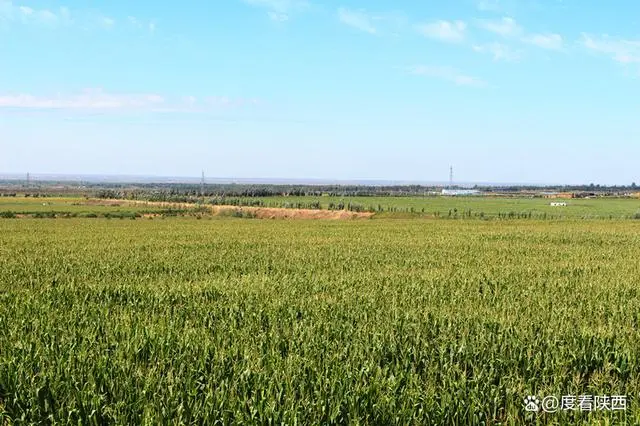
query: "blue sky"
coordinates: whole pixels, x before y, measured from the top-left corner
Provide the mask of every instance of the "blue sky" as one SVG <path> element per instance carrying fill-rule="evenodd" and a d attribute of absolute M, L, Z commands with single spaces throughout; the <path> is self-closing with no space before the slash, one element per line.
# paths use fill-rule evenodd
<path fill-rule="evenodd" d="M 186 0 L 182 2 L 111 0 L 0 0 L 0 173 L 58 173 L 198 176 L 201 170 L 211 177 L 428 180 L 446 180 L 452 164 L 460 181 L 497 182 L 640 184 L 640 3 L 634 0 L 602 2 L 563 0 L 356 1 L 352 0 Z"/>

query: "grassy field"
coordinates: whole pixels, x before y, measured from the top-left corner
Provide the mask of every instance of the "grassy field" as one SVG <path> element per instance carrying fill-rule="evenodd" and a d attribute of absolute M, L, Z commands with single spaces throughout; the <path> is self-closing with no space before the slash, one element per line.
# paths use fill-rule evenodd
<path fill-rule="evenodd" d="M 346 207 L 349 203 L 376 211 L 376 218 L 403 218 L 420 217 L 461 218 L 470 215 L 475 218 L 518 217 L 528 217 L 540 219 L 584 218 L 589 219 L 617 219 L 640 218 L 640 198 L 609 198 L 554 200 L 538 198 L 474 197 L 438 197 L 278 197 L 256 198 L 232 198 L 225 201 L 246 204 L 258 203 L 267 207 L 308 207 L 315 204 L 324 209 L 342 204 Z M 10 197 L 0 197 L 0 212 L 12 212 L 17 214 L 44 215 L 53 213 L 71 216 L 94 214 L 100 216 L 107 214 L 115 216 L 125 216 L 133 214 L 160 214 L 168 210 L 152 203 L 133 205 L 126 201 L 122 201 L 114 205 L 109 205 L 103 200 L 55 197 L 38 198 Z M 565 201 L 568 205 L 564 207 L 550 207 L 551 201 Z"/>
<path fill-rule="evenodd" d="M 397 213 L 409 211 L 431 215 L 436 213 L 443 217 L 447 217 L 450 211 L 456 210 L 459 216 L 462 212 L 483 213 L 487 217 L 494 217 L 499 214 L 518 213 L 532 213 L 536 215 L 547 214 L 547 217 L 588 218 L 628 218 L 640 212 L 640 199 L 634 198 L 611 198 L 573 199 L 516 198 L 506 197 L 454 197 L 432 196 L 430 197 L 277 197 L 261 198 L 266 205 L 279 206 L 300 203 L 304 204 L 319 203 L 322 208 L 327 208 L 332 202 L 335 206 L 340 203 L 346 204 L 350 202 L 378 210 L 379 206 L 385 212 Z M 567 202 L 567 207 L 551 207 L 550 202 Z"/>
<path fill-rule="evenodd" d="M 102 215 L 109 213 L 115 215 L 123 214 L 124 215 L 137 213 L 142 214 L 159 212 L 160 208 L 152 206 L 136 205 L 131 205 L 124 201 L 120 203 L 108 205 L 100 200 L 90 200 L 78 197 L 46 197 L 42 198 L 20 197 L 0 197 L 0 212 L 11 212 L 20 215 L 32 215 L 52 213 L 59 214 L 85 215 L 89 214 Z"/>
<path fill-rule="evenodd" d="M 65 220 L 0 220 L 0 424 L 47 423 L 100 424 L 385 424 L 639 424 L 640 355 L 640 221 L 607 220 L 515 221 L 441 220 L 288 221 L 177 218 L 129 221 L 72 218 Z M 533 414 L 524 412 L 524 396 L 628 395 L 630 407 L 626 412 Z"/>

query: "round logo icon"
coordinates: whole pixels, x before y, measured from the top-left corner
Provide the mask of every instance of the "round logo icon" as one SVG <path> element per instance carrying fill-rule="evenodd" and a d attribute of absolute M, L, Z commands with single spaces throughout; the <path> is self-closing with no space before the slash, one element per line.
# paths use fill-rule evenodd
<path fill-rule="evenodd" d="M 524 398 L 524 403 L 525 411 L 530 412 L 538 412 L 540 403 L 538 398 L 535 396 L 528 396 Z"/>

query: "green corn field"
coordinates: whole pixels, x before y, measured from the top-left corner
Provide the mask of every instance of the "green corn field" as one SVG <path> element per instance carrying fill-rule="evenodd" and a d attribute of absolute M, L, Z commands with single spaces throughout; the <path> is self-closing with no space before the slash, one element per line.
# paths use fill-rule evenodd
<path fill-rule="evenodd" d="M 122 424 L 407 425 L 640 424 L 640 223 L 632 220 L 405 220 L 303 221 L 177 217 L 133 220 L 84 219 L 0 219 L 0 424 Z M 623 411 L 527 413 L 522 400 L 529 395 L 627 395 L 628 407 Z"/>

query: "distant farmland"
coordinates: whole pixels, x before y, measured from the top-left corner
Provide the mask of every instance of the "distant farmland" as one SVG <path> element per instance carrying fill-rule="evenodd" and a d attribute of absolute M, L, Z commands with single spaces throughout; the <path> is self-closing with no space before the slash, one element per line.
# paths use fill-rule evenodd
<path fill-rule="evenodd" d="M 546 213 L 550 217 L 585 218 L 589 217 L 596 218 L 628 218 L 640 211 L 640 199 L 626 198 L 610 198 L 577 199 L 563 200 L 569 205 L 565 208 L 559 208 L 550 206 L 551 199 L 535 198 L 467 196 L 453 197 L 433 196 L 431 197 L 279 197 L 259 198 L 267 205 L 281 206 L 296 204 L 308 204 L 319 203 L 322 208 L 328 208 L 330 204 L 337 206 L 341 204 L 346 205 L 350 203 L 376 210 L 380 207 L 383 212 L 410 212 L 431 214 L 436 213 L 441 216 L 447 216 L 450 210 L 462 217 L 462 212 L 483 213 L 487 216 L 495 216 L 512 213 L 518 214 L 531 212 L 537 216 Z"/>
<path fill-rule="evenodd" d="M 117 201 L 66 197 L 54 197 L 34 198 L 16 197 L 0 197 L 0 212 L 44 216 L 48 213 L 68 216 L 109 214 L 115 217 L 136 214 L 160 214 L 165 213 L 176 214 L 175 210 L 186 210 L 185 213 L 197 211 L 209 211 L 203 207 L 215 205 L 243 207 L 289 208 L 345 210 L 367 212 L 372 212 L 374 218 L 455 218 L 548 219 L 640 219 L 640 198 L 599 198 L 562 200 L 568 204 L 564 207 L 554 207 L 550 205 L 552 200 L 541 198 L 495 197 L 444 197 L 440 196 L 424 197 L 315 197 L 300 196 L 280 197 L 206 197 L 198 200 L 199 204 L 191 203 L 164 203 L 124 200 Z"/>

